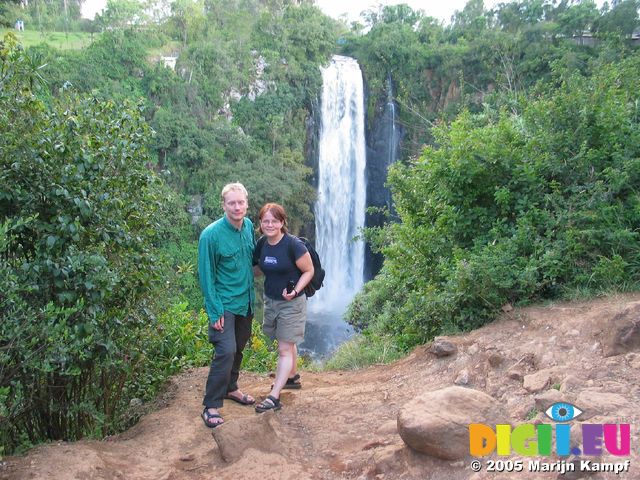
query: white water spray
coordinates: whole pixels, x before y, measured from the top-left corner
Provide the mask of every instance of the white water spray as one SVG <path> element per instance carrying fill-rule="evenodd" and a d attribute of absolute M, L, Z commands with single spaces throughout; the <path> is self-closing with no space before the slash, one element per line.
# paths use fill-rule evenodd
<path fill-rule="evenodd" d="M 364 255 L 364 241 L 354 239 L 364 226 L 366 186 L 365 179 L 366 153 L 364 127 L 364 99 L 362 75 L 357 61 L 348 57 L 334 56 L 330 65 L 322 70 L 321 124 L 319 142 L 319 168 L 318 197 L 315 207 L 316 246 L 326 271 L 325 286 L 311 299 L 310 310 L 330 310 L 342 313 L 348 304 L 363 285 Z"/>

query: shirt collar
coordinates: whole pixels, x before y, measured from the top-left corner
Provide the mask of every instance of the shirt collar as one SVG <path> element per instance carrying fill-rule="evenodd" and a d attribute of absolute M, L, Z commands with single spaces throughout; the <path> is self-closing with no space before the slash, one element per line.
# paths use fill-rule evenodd
<path fill-rule="evenodd" d="M 236 228 L 229 220 L 227 217 L 227 216 L 226 212 L 223 216 L 223 222 L 227 227 L 235 232 L 237 232 L 241 231 L 244 226 L 244 219 L 243 217 L 243 222 L 241 227 L 240 228 Z"/>

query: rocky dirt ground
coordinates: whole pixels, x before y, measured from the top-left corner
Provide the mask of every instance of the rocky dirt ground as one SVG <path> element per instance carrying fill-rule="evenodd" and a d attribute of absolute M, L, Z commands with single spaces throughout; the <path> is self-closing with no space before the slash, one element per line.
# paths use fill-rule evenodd
<path fill-rule="evenodd" d="M 0 479 L 105 480 L 304 479 L 412 479 L 575 478 L 613 478 L 640 479 L 639 439 L 640 417 L 640 343 L 638 339 L 640 324 L 640 293 L 583 302 L 507 310 L 501 319 L 474 332 L 445 338 L 457 348 L 454 354 L 439 358 L 431 352 L 432 345 L 421 346 L 405 358 L 390 365 L 379 365 L 353 372 L 302 372 L 303 389 L 283 393 L 283 410 L 257 415 L 252 408 L 229 402 L 222 409 L 226 425 L 209 431 L 200 419 L 202 391 L 207 369 L 194 369 L 172 379 L 163 407 L 143 417 L 135 427 L 120 435 L 98 441 L 63 442 L 37 447 L 24 456 L 5 458 L 0 469 Z M 526 459 L 513 456 L 502 460 L 525 460 L 523 473 L 487 472 L 488 460 L 501 460 L 494 456 L 482 459 L 482 471 L 473 472 L 470 459 L 444 460 L 414 451 L 405 444 L 398 433 L 397 421 L 400 410 L 417 396 L 455 384 L 487 393 L 517 423 L 550 422 L 540 411 L 558 399 L 571 402 L 583 411 L 585 423 L 631 423 L 631 456 L 622 458 L 605 455 L 597 461 L 614 462 L 630 459 L 630 470 L 621 474 L 581 472 L 567 474 L 528 472 Z M 242 374 L 242 389 L 261 399 L 268 393 L 271 379 L 266 375 Z M 619 313 L 627 309 L 626 326 L 621 327 Z M 548 456 L 542 460 L 555 463 L 558 458 Z"/>

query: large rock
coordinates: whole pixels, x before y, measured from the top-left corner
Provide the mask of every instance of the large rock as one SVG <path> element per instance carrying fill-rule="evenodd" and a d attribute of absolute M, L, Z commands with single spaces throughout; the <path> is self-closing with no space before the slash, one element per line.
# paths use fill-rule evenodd
<path fill-rule="evenodd" d="M 404 405 L 399 412 L 397 423 L 400 436 L 408 446 L 418 451 L 438 458 L 450 460 L 463 459 L 469 455 L 469 438 L 468 425 L 472 423 L 482 423 L 492 426 L 499 424 L 511 423 L 505 412 L 506 408 L 498 403 L 494 398 L 482 392 L 467 388 L 452 386 L 442 389 L 424 393 Z"/>
<path fill-rule="evenodd" d="M 524 376 L 523 387 L 528 391 L 532 393 L 537 393 L 546 389 L 555 382 L 559 382 L 560 378 L 561 370 L 557 368 L 552 367 Z"/>
<path fill-rule="evenodd" d="M 634 350 L 640 350 L 640 302 L 635 302 L 613 317 L 608 323 L 603 330 L 603 339 L 602 343 L 604 356 L 608 357 L 625 353 Z"/>
<path fill-rule="evenodd" d="M 275 415 L 273 411 L 269 411 L 259 415 L 236 419 L 226 422 L 222 425 L 212 430 L 212 434 L 219 448 L 223 460 L 230 463 L 240 459 L 247 450 L 252 449 L 259 450 L 265 452 L 282 454 L 284 448 L 273 425 Z"/>
<path fill-rule="evenodd" d="M 540 412 L 545 412 L 549 407 L 555 403 L 563 401 L 569 401 L 557 390 L 552 388 L 535 396 L 534 398 L 535 402 L 535 408 Z"/>
<path fill-rule="evenodd" d="M 436 337 L 430 346 L 428 351 L 436 356 L 440 358 L 453 355 L 457 353 L 457 346 L 450 341 L 444 338 Z"/>
<path fill-rule="evenodd" d="M 598 390 L 600 389 L 586 389 L 578 394 L 575 405 L 583 411 L 580 421 L 585 421 L 596 415 L 615 415 L 621 409 L 630 405 L 630 400 L 619 394 Z"/>

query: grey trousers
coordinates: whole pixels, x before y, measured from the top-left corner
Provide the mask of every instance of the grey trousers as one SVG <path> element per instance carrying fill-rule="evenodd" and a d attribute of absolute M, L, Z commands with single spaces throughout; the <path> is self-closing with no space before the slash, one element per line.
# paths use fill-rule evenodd
<path fill-rule="evenodd" d="M 214 330 L 210 322 L 208 333 L 209 341 L 214 345 L 214 351 L 206 384 L 203 405 L 207 408 L 222 408 L 224 395 L 238 389 L 237 383 L 243 356 L 243 350 L 251 335 L 253 313 L 249 310 L 246 316 L 237 315 L 227 311 L 224 312 L 224 327 L 223 331 Z"/>

